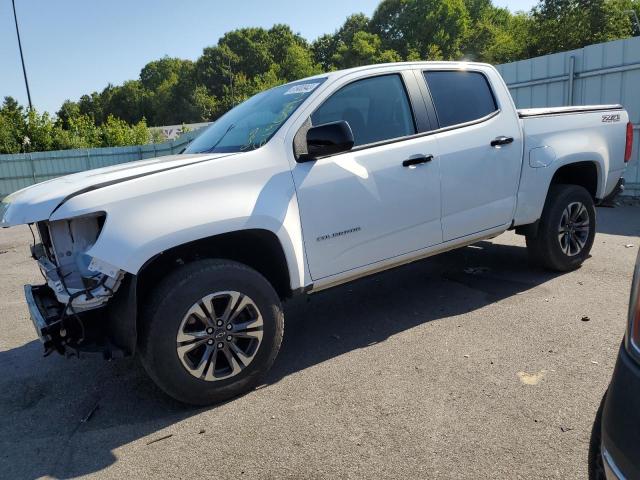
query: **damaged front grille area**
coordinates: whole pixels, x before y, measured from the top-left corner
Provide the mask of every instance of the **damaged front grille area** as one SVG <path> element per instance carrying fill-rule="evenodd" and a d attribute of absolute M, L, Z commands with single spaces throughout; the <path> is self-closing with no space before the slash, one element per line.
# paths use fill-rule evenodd
<path fill-rule="evenodd" d="M 41 250 L 37 257 L 34 253 L 32 248 L 32 257 L 37 260 L 41 255 L 46 255 L 48 259 L 54 261 L 55 259 L 51 239 L 49 233 L 48 221 L 41 221 L 36 224 L 38 235 L 41 240 Z"/>
<path fill-rule="evenodd" d="M 105 304 L 114 294 L 119 287 L 125 273 L 114 267 L 108 269 L 109 274 L 105 273 L 104 264 L 86 253 L 96 242 L 104 224 L 105 214 L 97 214 L 65 220 L 37 223 L 37 229 L 41 242 L 32 246 L 32 257 L 36 259 L 47 284 L 55 294 L 58 301 L 63 306 L 67 315 L 97 308 Z"/>
<path fill-rule="evenodd" d="M 126 273 L 113 266 L 92 257 L 87 253 L 98 239 L 105 221 L 105 214 L 98 214 L 48 222 L 40 222 L 36 225 L 40 243 L 35 243 L 31 248 L 31 255 L 37 262 L 47 285 L 33 287 L 28 285 L 27 301 L 30 305 L 31 315 L 35 325 L 44 344 L 46 354 L 55 351 L 63 353 L 86 351 L 104 340 L 105 321 L 103 309 L 121 286 Z"/>

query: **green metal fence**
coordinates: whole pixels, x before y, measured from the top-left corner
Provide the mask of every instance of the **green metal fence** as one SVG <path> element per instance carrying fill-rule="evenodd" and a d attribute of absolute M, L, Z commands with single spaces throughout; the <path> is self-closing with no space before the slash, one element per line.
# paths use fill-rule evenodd
<path fill-rule="evenodd" d="M 625 191 L 626 195 L 640 196 L 640 36 L 626 39 L 591 45 L 580 49 L 548 55 L 497 66 L 508 86 L 518 108 L 544 107 L 572 105 L 607 104 L 621 103 L 627 110 L 634 130 L 634 141 L 632 157 L 624 176 L 627 183 Z"/>
<path fill-rule="evenodd" d="M 200 131 L 191 131 L 182 135 L 177 139 L 158 144 L 141 145 L 137 146 L 84 149 L 0 155 L 0 198 L 20 189 L 49 179 L 82 171 L 139 160 L 179 153 Z"/>

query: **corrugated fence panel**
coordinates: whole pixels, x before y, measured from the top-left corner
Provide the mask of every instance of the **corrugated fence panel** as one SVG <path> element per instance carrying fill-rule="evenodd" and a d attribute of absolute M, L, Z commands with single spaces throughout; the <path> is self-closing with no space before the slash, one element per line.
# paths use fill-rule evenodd
<path fill-rule="evenodd" d="M 558 53 L 497 66 L 508 86 L 518 108 L 576 105 L 621 103 L 627 110 L 634 127 L 634 141 L 633 156 L 625 174 L 627 185 L 626 194 L 640 195 L 640 37 L 626 39 L 593 45 L 581 49 Z"/>
<path fill-rule="evenodd" d="M 199 132 L 193 131 L 184 134 L 177 139 L 159 144 L 122 147 L 99 148 L 27 153 L 21 154 L 0 155 L 0 198 L 15 191 L 42 181 L 77 172 L 129 162 L 162 156 L 180 152 Z"/>

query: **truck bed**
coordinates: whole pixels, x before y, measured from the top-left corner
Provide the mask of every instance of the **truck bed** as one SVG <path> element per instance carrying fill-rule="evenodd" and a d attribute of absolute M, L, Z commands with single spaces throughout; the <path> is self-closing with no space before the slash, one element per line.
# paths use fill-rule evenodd
<path fill-rule="evenodd" d="M 536 221 L 540 216 L 549 185 L 555 172 L 565 165 L 581 162 L 585 169 L 594 168 L 597 174 L 597 183 L 593 185 L 591 192 L 598 201 L 608 196 L 615 188 L 625 169 L 625 135 L 628 116 L 621 105 L 592 105 L 549 108 L 539 108 L 518 110 L 524 137 L 523 166 L 514 225 L 523 225 Z"/>

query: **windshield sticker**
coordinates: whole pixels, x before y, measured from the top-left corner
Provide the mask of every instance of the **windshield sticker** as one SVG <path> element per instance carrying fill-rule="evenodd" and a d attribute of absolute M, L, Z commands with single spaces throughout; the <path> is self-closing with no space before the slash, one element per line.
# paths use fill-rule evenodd
<path fill-rule="evenodd" d="M 309 83 L 305 84 L 301 84 L 293 86 L 283 94 L 286 95 L 299 94 L 308 93 L 314 90 L 320 83 Z"/>

